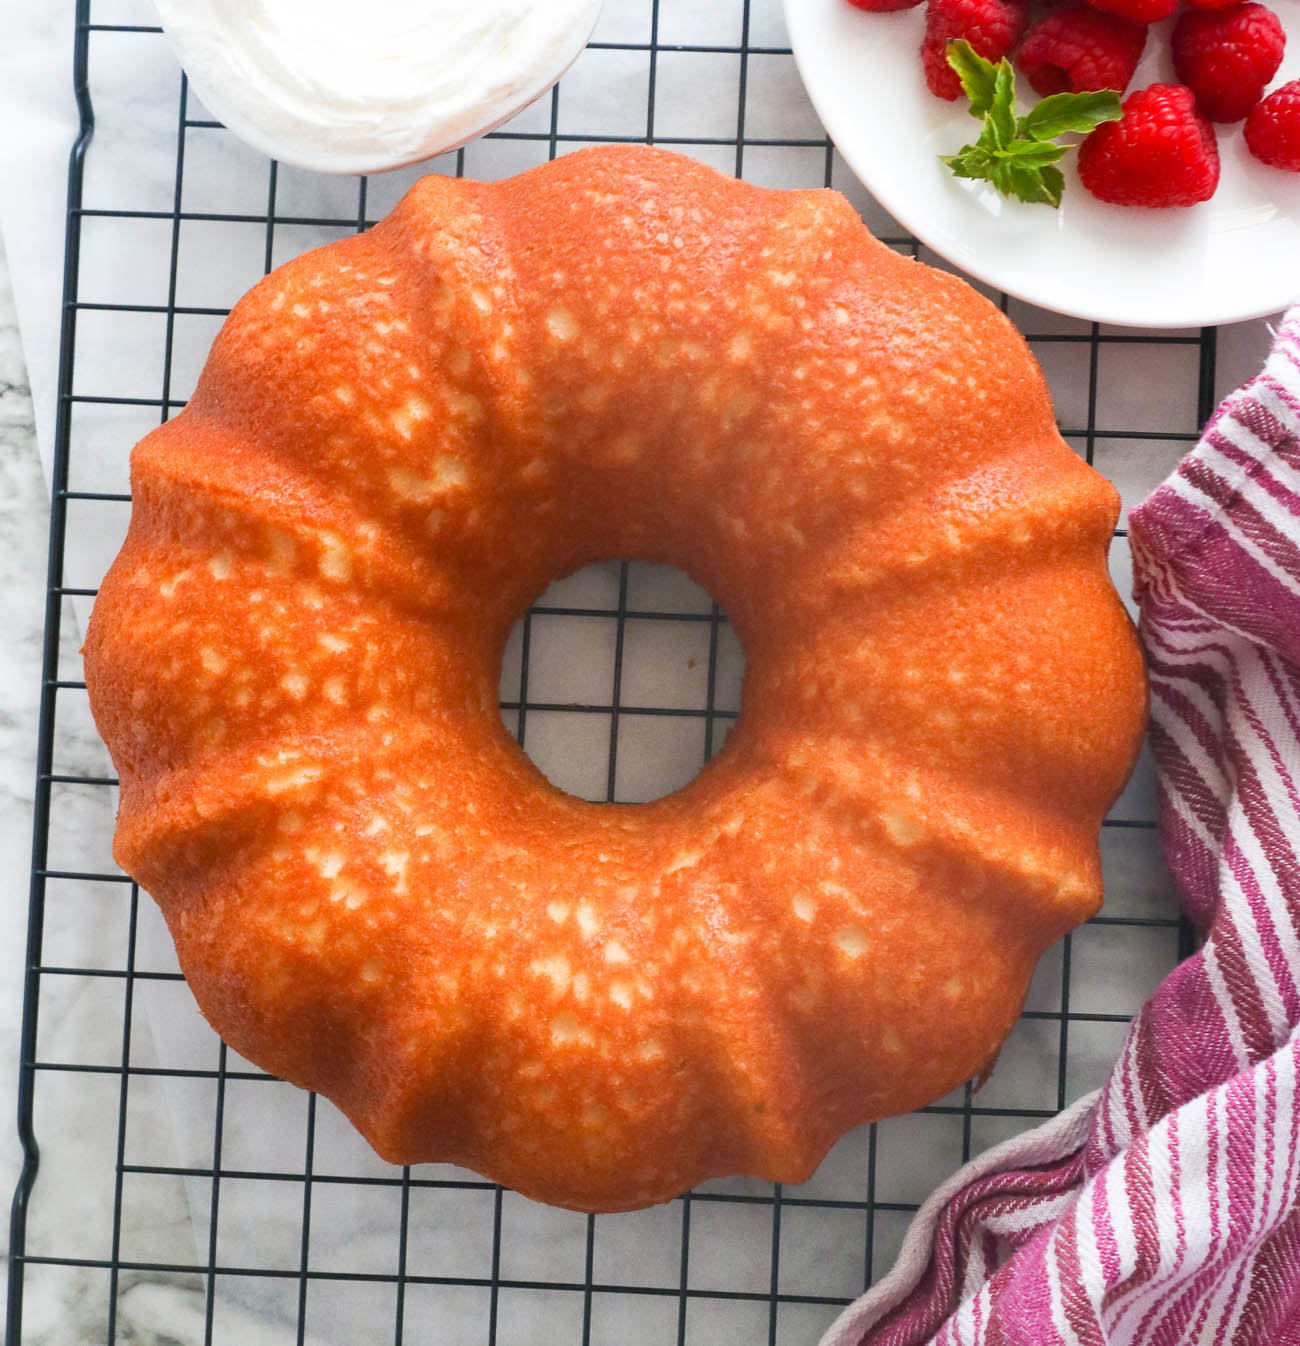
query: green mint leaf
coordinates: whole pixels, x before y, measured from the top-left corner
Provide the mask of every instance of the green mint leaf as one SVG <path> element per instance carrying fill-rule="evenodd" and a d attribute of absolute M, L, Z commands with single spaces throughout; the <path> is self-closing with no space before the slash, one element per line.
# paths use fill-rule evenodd
<path fill-rule="evenodd" d="M 1044 188 L 1049 194 L 1049 202 L 1054 208 L 1059 207 L 1065 187 L 1065 180 L 1064 176 L 1059 168 L 1049 165 L 1039 170 L 1039 176 Z"/>
<path fill-rule="evenodd" d="M 1010 193 L 1023 201 L 1033 204 L 1045 204 L 1055 208 L 1059 207 L 1065 180 L 1059 170 L 1051 166 L 1039 168 L 1026 167 L 1017 160 L 1007 160 Z"/>
<path fill-rule="evenodd" d="M 1003 148 L 1004 144 L 999 131 L 991 116 L 986 118 L 980 134 L 976 142 L 977 146 L 990 154 L 995 154 Z"/>
<path fill-rule="evenodd" d="M 1057 165 L 1071 147 L 1056 140 L 1062 134 L 1088 132 L 1103 122 L 1121 117 L 1120 99 L 1114 91 L 1050 96 L 1040 101 L 1026 116 L 1017 119 L 1015 72 L 1007 59 L 994 64 L 977 54 L 967 41 L 957 39 L 947 45 L 948 62 L 957 73 L 970 104 L 970 113 L 983 121 L 979 137 L 952 156 L 939 156 L 955 177 L 989 181 L 1001 194 L 1030 203 L 1059 207 L 1066 180 Z"/>
<path fill-rule="evenodd" d="M 964 91 L 969 101 L 971 116 L 982 119 L 987 115 L 993 103 L 997 67 L 974 51 L 969 42 L 962 38 L 948 42 L 946 57 L 949 64 L 959 77 Z"/>
<path fill-rule="evenodd" d="M 1003 59 L 996 68 L 994 96 L 987 117 L 987 124 L 992 127 L 1000 149 L 1008 146 L 1016 136 L 1015 91 L 1015 74 L 1008 60 Z"/>
<path fill-rule="evenodd" d="M 956 155 L 942 157 L 942 161 L 957 178 L 989 181 L 1001 194 L 1030 203 L 1059 206 L 1065 180 L 1053 162 L 1066 154 L 1068 147 L 1020 139 L 1004 149 L 989 149 L 979 144 L 967 145 Z"/>
<path fill-rule="evenodd" d="M 1041 167 L 1059 162 L 1068 152 L 1068 146 L 1054 143 L 1034 140 L 1015 140 L 1001 153 L 1023 168 Z"/>
<path fill-rule="evenodd" d="M 1122 114 L 1120 96 L 1113 89 L 1079 94 L 1066 93 L 1048 96 L 1040 101 L 1019 123 L 1017 129 L 1019 136 L 1042 141 L 1051 140 L 1065 133 L 1086 134 L 1104 122 L 1121 120 Z"/>
<path fill-rule="evenodd" d="M 999 158 L 993 163 L 989 179 L 1001 194 L 1008 196 L 1016 194 L 1014 184 L 1015 176 L 1012 162 L 1004 158 Z"/>
<path fill-rule="evenodd" d="M 983 180 L 989 178 L 995 160 L 992 155 L 978 146 L 972 145 L 963 148 L 957 155 L 944 157 L 942 159 L 956 177 Z"/>

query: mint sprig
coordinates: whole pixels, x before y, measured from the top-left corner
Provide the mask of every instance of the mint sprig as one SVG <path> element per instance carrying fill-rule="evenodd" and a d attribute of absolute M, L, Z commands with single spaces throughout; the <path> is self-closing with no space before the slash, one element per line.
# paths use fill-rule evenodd
<path fill-rule="evenodd" d="M 1115 90 L 1050 95 L 1038 102 L 1026 116 L 1017 117 L 1015 72 L 1006 58 L 996 64 L 977 54 L 968 42 L 959 38 L 948 43 L 947 60 L 960 79 L 972 116 L 984 122 L 979 138 L 953 155 L 940 157 L 956 177 L 989 181 L 1004 195 L 1028 202 L 1059 207 L 1066 181 L 1057 165 L 1071 146 L 1057 142 L 1062 134 L 1086 134 L 1102 123 L 1122 118 L 1120 96 Z"/>

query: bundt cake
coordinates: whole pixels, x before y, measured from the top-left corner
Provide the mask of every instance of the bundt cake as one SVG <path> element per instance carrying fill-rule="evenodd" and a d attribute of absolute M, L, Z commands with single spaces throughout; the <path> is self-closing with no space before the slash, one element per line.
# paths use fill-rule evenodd
<path fill-rule="evenodd" d="M 84 653 L 92 708 L 121 776 L 116 858 L 160 902 L 197 1001 L 217 1031 L 247 1059 L 334 1100 L 387 1160 L 462 1164 L 535 1198 L 594 1212 L 658 1203 L 715 1174 L 802 1181 L 846 1128 L 924 1104 L 990 1065 L 1015 1018 L 1039 952 L 1099 906 L 1098 826 L 1136 756 L 1146 703 L 1138 647 L 1105 565 L 1117 494 L 1060 440 L 1042 374 L 1008 320 L 964 283 L 883 247 L 836 192 L 761 190 L 655 148 L 586 149 L 498 184 L 425 177 L 379 227 L 299 257 L 255 286 L 223 325 L 192 401 L 134 449 L 130 531 L 97 599 Z M 551 787 L 504 729 L 496 707 L 499 665 L 511 625 L 554 577 L 612 556 L 674 563 L 714 593 L 736 627 L 747 655 L 742 715 L 723 752 L 686 789 L 644 806 L 592 805 Z"/>

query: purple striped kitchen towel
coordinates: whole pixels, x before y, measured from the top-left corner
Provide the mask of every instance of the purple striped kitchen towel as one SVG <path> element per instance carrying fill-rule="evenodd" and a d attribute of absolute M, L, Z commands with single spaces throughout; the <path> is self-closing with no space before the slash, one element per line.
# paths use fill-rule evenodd
<path fill-rule="evenodd" d="M 1161 836 L 1187 912 L 1204 936 L 1203 948 L 1169 976 L 1135 1018 L 1106 1086 L 1045 1125 L 984 1154 L 957 1174 L 921 1208 L 893 1271 L 831 1326 L 822 1346 L 1148 1346 L 1300 1346 L 1300 791 L 1300 308 L 1285 320 L 1264 372 L 1222 404 L 1193 452 L 1130 518 L 1141 633 L 1149 663 L 1152 743 L 1161 789 Z"/>

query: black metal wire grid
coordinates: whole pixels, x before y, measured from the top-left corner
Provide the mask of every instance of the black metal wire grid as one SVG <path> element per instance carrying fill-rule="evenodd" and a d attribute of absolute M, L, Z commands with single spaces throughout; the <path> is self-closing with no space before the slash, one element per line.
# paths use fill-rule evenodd
<path fill-rule="evenodd" d="M 918 1128 L 941 1131 L 953 1165 L 988 1143 L 1052 1115 L 1096 1079 L 1073 1069 L 1080 1055 L 1107 1060 L 1134 1006 L 1071 999 L 1072 970 L 1129 947 L 1154 979 L 1190 950 L 1190 933 L 1158 891 L 1103 914 L 1049 957 L 1021 1024 L 1053 1066 L 977 1096 L 969 1086 L 892 1129 L 873 1126 L 846 1141 L 822 1177 L 800 1190 L 741 1182 L 711 1184 L 647 1218 L 538 1216 L 504 1190 L 453 1169 L 395 1169 L 324 1161 L 326 1103 L 306 1095 L 296 1163 L 256 1163 L 231 1153 L 232 1113 L 250 1105 L 249 1088 L 285 1088 L 214 1043 L 215 1063 L 153 1064 L 139 1048 L 138 1018 L 145 998 L 182 980 L 178 971 L 145 967 L 139 935 L 150 909 L 100 844 L 59 835 L 59 791 L 108 792 L 111 776 L 60 768 L 60 740 L 85 689 L 66 652 L 72 601 L 93 599 L 94 585 L 67 581 L 68 530 L 95 526 L 95 510 L 126 507 L 126 492 L 78 487 L 79 410 L 103 406 L 164 420 L 184 405 L 175 365 L 178 323 L 222 318 L 225 306 L 180 303 L 183 230 L 195 224 L 260 228 L 263 270 L 284 259 L 280 238 L 299 229 L 355 230 L 374 222 L 371 182 L 356 180 L 353 210 L 322 216 L 284 209 L 284 170 L 268 165 L 262 211 L 188 209 L 185 171 L 197 137 L 229 134 L 200 110 L 180 78 L 170 209 L 99 207 L 87 195 L 93 57 L 100 42 L 162 43 L 156 26 L 104 19 L 112 0 L 77 0 L 74 82 L 82 123 L 69 169 L 63 308 L 19 1106 L 25 1160 L 12 1211 L 6 1342 L 48 1339 L 23 1314 L 35 1281 L 67 1309 L 64 1341 L 241 1341 L 245 1331 L 223 1317 L 229 1286 L 275 1283 L 280 1341 L 324 1341 L 343 1296 L 366 1303 L 364 1340 L 524 1343 L 812 1343 L 832 1315 L 885 1269 L 920 1195 L 946 1174 L 908 1156 Z M 502 703 L 522 742 L 548 716 L 571 750 L 575 724 L 598 725 L 602 760 L 574 789 L 611 800 L 630 797 L 621 775 L 636 744 L 665 724 L 697 734 L 701 762 L 719 746 L 737 710 L 725 688 L 726 619 L 705 595 L 648 607 L 637 594 L 660 593 L 637 566 L 616 562 L 571 601 L 543 599 L 518 631 L 515 681 Z M 757 40 L 764 0 L 735 0 L 735 42 L 663 41 L 674 0 L 644 0 L 644 36 L 591 44 L 643 68 L 626 92 L 644 98 L 644 126 L 622 135 L 563 123 L 564 84 L 549 96 L 549 125 L 512 123 L 492 137 L 542 159 L 579 143 L 626 140 L 673 145 L 747 174 L 757 157 L 796 156 L 827 185 L 848 185 L 843 168 L 825 138 L 753 134 L 746 121 L 756 63 L 790 63 L 789 48 Z M 1086 370 L 1087 409 L 1061 429 L 1091 463 L 1130 444 L 1168 460 L 1188 444 L 1214 404 L 1215 331 L 1151 337 L 1044 319 L 1005 301 L 1046 365 Z M 61 1166 L 100 1165 L 73 1179 L 112 1197 L 100 1248 L 88 1248 L 71 1220 L 49 1219 L 39 1240 L 30 1238 L 43 1092 L 69 1080 L 103 1100 L 84 1127 L 86 1146 L 59 1147 Z M 93 220 L 164 231 L 168 283 L 162 302 L 100 302 L 81 293 L 84 232 Z M 1105 423 L 1104 380 L 1131 363 L 1140 346 L 1194 362 L 1195 400 L 1179 429 Z M 158 395 L 79 389 L 78 338 L 90 318 L 111 325 L 149 314 L 163 326 Z M 529 679 L 548 622 L 603 623 L 609 639 L 608 696 L 539 698 Z M 709 57 L 735 81 L 736 118 L 726 135 L 661 135 L 666 62 Z M 630 640 L 689 627 L 703 668 L 695 704 L 637 704 L 627 696 Z M 69 980 L 111 988 L 113 1059 L 59 1059 L 41 1039 L 42 1010 Z M 150 1088 L 194 1086 L 205 1092 L 206 1162 L 165 1164 L 137 1142 L 137 1102 Z M 188 1183 L 190 1213 L 206 1228 L 196 1257 L 173 1256 L 156 1239 L 144 1255 L 133 1246 L 132 1187 L 158 1180 Z M 388 1197 L 388 1262 L 321 1263 L 315 1237 L 349 1191 Z M 123 916 L 118 946 L 72 962 L 46 956 L 46 936 L 60 904 L 114 903 Z M 1107 820 L 1112 868 L 1156 851 L 1149 807 Z M 272 1265 L 239 1257 L 260 1215 L 289 1210 L 297 1247 Z M 415 1210 L 441 1200 L 451 1243 L 414 1247 Z M 161 1316 L 122 1307 L 142 1286 L 177 1295 Z M 569 1248 L 563 1267 L 538 1254 L 550 1240 Z M 894 233 L 888 243 L 917 256 L 916 240 Z M 1137 886 L 1160 887 L 1141 861 Z M 446 167 L 466 170 L 466 150 Z"/>

